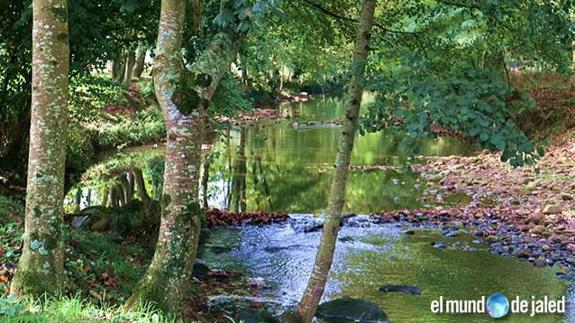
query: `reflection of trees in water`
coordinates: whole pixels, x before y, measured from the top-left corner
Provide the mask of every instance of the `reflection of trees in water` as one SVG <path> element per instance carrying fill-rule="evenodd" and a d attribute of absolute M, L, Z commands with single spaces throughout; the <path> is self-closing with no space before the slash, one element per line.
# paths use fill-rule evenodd
<path fill-rule="evenodd" d="M 231 188 L 228 195 L 227 202 L 227 209 L 237 212 L 246 210 L 246 175 L 247 169 L 245 152 L 246 148 L 246 129 L 241 127 L 237 153 L 232 172 L 231 181 Z"/>

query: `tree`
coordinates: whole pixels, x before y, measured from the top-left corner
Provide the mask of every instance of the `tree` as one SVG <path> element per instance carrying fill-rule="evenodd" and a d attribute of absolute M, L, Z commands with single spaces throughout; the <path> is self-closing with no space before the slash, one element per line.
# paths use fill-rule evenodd
<path fill-rule="evenodd" d="M 185 0 L 162 0 L 160 23 L 156 52 L 154 81 L 156 96 L 163 111 L 167 137 L 161 224 L 154 257 L 146 273 L 132 296 L 125 304 L 125 308 L 130 308 L 138 304 L 152 303 L 166 311 L 178 313 L 189 282 L 196 254 L 203 213 L 198 200 L 199 169 L 200 165 L 202 136 L 205 128 L 206 113 L 210 102 L 220 82 L 229 69 L 249 28 L 248 20 L 250 15 L 242 18 L 238 15 L 252 9 L 245 3 L 239 6 L 227 0 L 222 0 L 218 23 L 222 28 L 196 60 L 190 70 L 184 69 L 184 62 L 181 54 L 184 30 L 185 10 Z"/>
<path fill-rule="evenodd" d="M 335 172 L 329 196 L 327 213 L 320 244 L 313 269 L 306 289 L 297 309 L 297 317 L 304 322 L 311 322 L 323 293 L 333 259 L 345 198 L 348 173 L 355 135 L 358 125 L 359 112 L 364 88 L 364 74 L 367 63 L 369 45 L 374 19 L 374 14 L 377 0 L 364 0 L 351 68 L 351 78 L 348 91 L 349 98 L 347 102 L 346 111 L 335 167 Z"/>
<path fill-rule="evenodd" d="M 63 224 L 63 207 L 64 175 L 66 151 L 66 129 L 69 63 L 68 6 L 67 0 L 33 0 L 33 39 L 32 102 L 26 210 L 22 254 L 20 258 L 17 272 L 11 287 L 11 295 L 41 295 L 47 293 L 58 293 L 64 285 L 64 254 L 62 234 Z"/>

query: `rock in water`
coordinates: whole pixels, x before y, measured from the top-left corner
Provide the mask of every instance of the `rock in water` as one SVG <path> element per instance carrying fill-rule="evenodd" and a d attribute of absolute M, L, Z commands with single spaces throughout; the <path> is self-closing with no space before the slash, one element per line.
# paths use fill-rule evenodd
<path fill-rule="evenodd" d="M 252 323 L 279 323 L 279 320 L 275 319 L 268 311 L 264 309 L 248 308 L 243 308 L 238 314 L 236 318 L 237 322 Z"/>
<path fill-rule="evenodd" d="M 383 285 L 378 289 L 382 292 L 400 292 L 408 294 L 416 295 L 420 295 L 422 291 L 419 287 L 411 285 Z"/>
<path fill-rule="evenodd" d="M 196 259 L 193 268 L 192 276 L 200 280 L 207 280 L 210 269 L 204 261 L 200 259 Z"/>
<path fill-rule="evenodd" d="M 347 297 L 337 299 L 323 303 L 319 306 L 316 312 L 316 316 L 326 322 L 350 322 L 373 323 L 385 323 L 389 322 L 386 314 L 377 304 L 364 300 Z"/>

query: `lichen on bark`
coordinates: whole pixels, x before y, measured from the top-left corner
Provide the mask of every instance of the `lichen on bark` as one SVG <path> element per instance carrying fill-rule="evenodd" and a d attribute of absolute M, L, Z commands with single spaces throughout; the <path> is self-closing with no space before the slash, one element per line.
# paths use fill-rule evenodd
<path fill-rule="evenodd" d="M 11 295 L 26 295 L 39 296 L 45 294 L 59 294 L 65 286 L 63 236 L 63 207 L 68 85 L 69 59 L 67 0 L 33 0 L 33 25 L 32 104 L 26 205 L 25 224 L 22 251 L 17 270 L 11 286 Z"/>

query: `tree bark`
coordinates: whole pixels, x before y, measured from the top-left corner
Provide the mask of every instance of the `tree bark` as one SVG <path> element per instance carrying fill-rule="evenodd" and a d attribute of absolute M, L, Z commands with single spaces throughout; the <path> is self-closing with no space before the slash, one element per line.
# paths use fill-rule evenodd
<path fill-rule="evenodd" d="M 118 49 L 117 51 L 115 60 L 113 61 L 112 72 L 112 79 L 118 83 L 122 83 L 124 78 L 125 65 L 126 61 L 123 49 Z"/>
<path fill-rule="evenodd" d="M 144 277 L 123 308 L 128 309 L 140 304 L 153 304 L 165 311 L 179 313 L 192 272 L 193 263 L 195 259 L 201 226 L 200 217 L 202 213 L 198 198 L 199 173 L 202 137 L 205 128 L 203 124 L 206 109 L 219 83 L 235 57 L 242 39 L 237 34 L 224 32 L 217 34 L 193 65 L 193 69 L 184 74 L 183 63 L 181 54 L 185 14 L 185 0 L 162 0 L 160 23 L 155 62 L 154 83 L 157 100 L 163 111 L 167 136 L 161 223 L 154 257 Z"/>
<path fill-rule="evenodd" d="M 200 210 L 197 200 L 198 171 L 201 148 L 200 132 L 197 123 L 198 119 L 194 115 L 186 116 L 179 110 L 174 93 L 178 83 L 182 81 L 183 64 L 180 55 L 185 15 L 185 0 L 163 0 L 162 3 L 154 80 L 156 95 L 163 110 L 167 133 L 167 137 L 161 224 L 154 257 L 145 275 L 134 293 L 126 303 L 124 308 L 131 308 L 140 304 L 152 303 L 164 311 L 178 312 L 191 275 L 200 228 Z"/>
<path fill-rule="evenodd" d="M 364 73 L 368 55 L 368 49 L 373 23 L 376 0 L 363 0 L 361 19 L 356 41 L 352 64 L 352 70 L 345 117 L 335 166 L 335 172 L 331 188 L 326 218 L 319 248 L 307 288 L 297 308 L 297 319 L 306 322 L 311 322 L 324 291 L 325 286 L 332 263 L 345 199 L 348 172 L 358 120 L 363 91 Z"/>
<path fill-rule="evenodd" d="M 64 267 L 64 252 L 62 235 L 63 221 L 64 175 L 66 151 L 66 138 L 69 56 L 68 17 L 68 4 L 66 0 L 33 0 L 33 49 L 32 118 L 31 122 L 25 224 L 22 252 L 17 271 L 11 286 L 11 295 L 28 295 L 39 296 L 43 294 L 54 294 L 62 291 L 65 282 Z"/>
<path fill-rule="evenodd" d="M 134 67 L 136 62 L 135 52 L 133 48 L 129 48 L 127 52 L 126 63 L 126 67 L 124 73 L 124 78 L 122 82 L 122 84 L 127 88 L 132 80 Z"/>
<path fill-rule="evenodd" d="M 130 172 L 132 172 L 134 179 L 138 196 L 143 203 L 145 204 L 150 203 L 151 199 L 148 194 L 145 185 L 145 183 L 142 171 L 140 168 L 135 168 Z"/>
<path fill-rule="evenodd" d="M 106 207 L 108 206 L 109 197 L 110 191 L 109 186 L 104 186 L 100 191 L 100 205 Z"/>
<path fill-rule="evenodd" d="M 142 75 L 145 68 L 145 61 L 147 50 L 147 48 L 142 45 L 138 47 L 136 56 L 135 63 L 133 70 L 133 77 L 140 79 Z"/>

